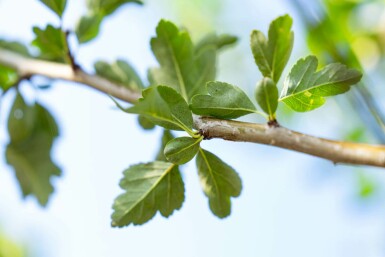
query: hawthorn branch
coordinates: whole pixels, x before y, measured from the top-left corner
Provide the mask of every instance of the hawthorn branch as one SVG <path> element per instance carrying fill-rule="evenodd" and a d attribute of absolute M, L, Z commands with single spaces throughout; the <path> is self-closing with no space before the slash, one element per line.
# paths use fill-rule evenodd
<path fill-rule="evenodd" d="M 202 133 L 207 138 L 221 138 L 225 140 L 234 141 L 250 142 L 269 145 L 304 153 L 326 159 L 336 163 L 385 167 L 385 146 L 364 144 L 330 140 L 316 137 L 296 132 L 286 128 L 270 126 L 266 124 L 259 124 L 219 119 L 207 117 L 194 117 L 194 127 Z M 141 96 L 140 92 L 133 91 L 121 85 L 116 84 L 98 76 L 89 74 L 79 69 L 74 69 L 69 65 L 61 64 L 29 58 L 20 55 L 6 50 L 0 49 L 0 63 L 15 69 L 21 77 L 30 77 L 36 75 L 44 76 L 49 78 L 70 81 L 80 83 L 117 98 L 130 103 L 135 103 Z"/>

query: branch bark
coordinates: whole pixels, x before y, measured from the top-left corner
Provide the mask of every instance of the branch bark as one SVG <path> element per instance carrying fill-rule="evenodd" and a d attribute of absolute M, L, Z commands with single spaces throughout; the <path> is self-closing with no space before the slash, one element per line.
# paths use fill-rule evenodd
<path fill-rule="evenodd" d="M 207 138 L 220 138 L 231 141 L 237 141 L 250 142 L 269 145 L 296 151 L 323 158 L 331 161 L 335 163 L 339 163 L 385 167 L 385 146 L 354 143 L 330 140 L 299 133 L 283 127 L 272 127 L 265 124 L 260 124 L 218 119 L 207 117 L 194 117 L 194 127 L 202 133 Z M 7 50 L 0 49 L 0 63 L 13 68 L 23 77 L 27 77 L 39 75 L 54 79 L 58 79 L 80 83 L 117 98 L 130 103 L 135 103 L 141 96 L 140 92 L 133 91 L 125 87 L 109 81 L 98 76 L 89 74 L 79 69 L 75 70 L 69 65 L 55 63 L 28 58 Z"/>

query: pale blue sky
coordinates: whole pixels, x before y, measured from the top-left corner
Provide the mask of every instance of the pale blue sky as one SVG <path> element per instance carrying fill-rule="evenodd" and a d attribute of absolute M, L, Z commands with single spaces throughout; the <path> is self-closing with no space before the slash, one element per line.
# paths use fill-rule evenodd
<path fill-rule="evenodd" d="M 355 170 L 301 154 L 259 145 L 211 140 L 203 143 L 204 147 L 212 151 L 225 160 L 239 172 L 243 182 L 242 196 L 233 200 L 232 216 L 220 221 L 210 213 L 206 199 L 201 191 L 193 162 L 182 169 L 186 187 L 186 200 L 181 210 L 166 219 L 158 215 L 146 225 L 114 229 L 110 227 L 111 206 L 114 198 L 121 192 L 118 185 L 123 170 L 133 163 L 151 161 L 158 148 L 159 130 L 145 133 L 138 128 L 135 117 L 117 111 L 109 98 L 84 86 L 56 81 L 52 90 L 39 92 L 23 87 L 30 100 L 35 97 L 51 109 L 59 122 L 62 135 L 55 145 L 54 157 L 63 169 L 64 175 L 55 181 L 56 191 L 46 209 L 40 208 L 33 198 L 22 199 L 12 171 L 5 163 L 3 155 L 7 137 L 5 132 L 6 114 L 12 99 L 11 94 L 2 102 L 0 119 L 0 227 L 6 234 L 27 245 L 36 256 L 75 257 L 86 256 L 101 257 L 146 256 L 189 257 L 234 256 L 253 257 L 257 256 L 272 257 L 340 257 L 376 257 L 385 256 L 385 208 L 379 204 L 384 200 L 383 193 L 372 203 L 360 202 L 355 196 L 356 176 L 351 175 Z M 157 65 L 149 49 L 149 40 L 159 19 L 166 18 L 177 22 L 181 21 L 170 8 L 165 7 L 171 0 L 148 0 L 144 7 L 128 6 L 103 24 L 100 40 L 75 50 L 76 56 L 83 66 L 90 69 L 93 61 L 101 58 L 112 60 L 119 56 L 130 60 L 144 78 L 147 67 Z M 212 21 L 219 31 L 236 34 L 242 39 L 236 48 L 227 50 L 221 58 L 219 79 L 242 86 L 249 94 L 260 76 L 253 63 L 248 47 L 248 37 L 251 30 L 256 28 L 266 31 L 269 21 L 284 13 L 295 14 L 286 1 L 227 0 L 219 16 Z M 32 40 L 31 24 L 43 26 L 48 22 L 58 23 L 57 18 L 36 0 L 0 0 L 0 36 L 5 35 L 11 39 Z M 342 113 L 332 100 L 327 105 L 311 114 L 299 114 L 291 124 L 292 128 L 307 133 L 338 139 L 342 135 L 335 129 L 341 127 Z M 65 17 L 65 26 L 71 27 L 84 9 L 83 1 L 69 0 L 70 5 Z M 296 40 L 293 59 L 303 54 L 304 42 L 300 24 L 295 23 Z M 376 176 L 381 184 L 385 178 L 380 169 L 369 168 L 365 171 Z M 352 125 L 347 119 L 342 127 Z"/>

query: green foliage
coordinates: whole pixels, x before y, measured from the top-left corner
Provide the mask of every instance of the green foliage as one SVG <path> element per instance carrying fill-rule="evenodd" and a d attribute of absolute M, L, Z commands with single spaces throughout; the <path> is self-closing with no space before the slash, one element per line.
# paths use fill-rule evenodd
<path fill-rule="evenodd" d="M 36 46 L 40 51 L 39 57 L 43 59 L 52 61 L 61 62 L 68 62 L 68 48 L 66 40 L 66 36 L 64 32 L 60 28 L 56 28 L 51 25 L 47 25 L 46 29 L 41 29 L 37 27 L 32 28 L 35 34 L 36 38 L 32 41 L 32 45 Z"/>
<path fill-rule="evenodd" d="M 100 30 L 100 26 L 103 19 L 103 16 L 99 14 L 87 14 L 89 15 L 82 16 L 77 24 L 75 31 L 76 34 L 78 39 L 79 43 L 86 43 L 92 40 L 98 36 Z"/>
<path fill-rule="evenodd" d="M 13 41 L 9 41 L 0 39 L 0 48 L 6 49 L 17 53 L 22 55 L 26 57 L 30 57 L 31 56 L 27 47 L 23 44 L 19 42 Z"/>
<path fill-rule="evenodd" d="M 38 0 L 43 3 L 50 9 L 54 12 L 61 18 L 64 11 L 66 6 L 67 0 Z"/>
<path fill-rule="evenodd" d="M 2 89 L 4 91 L 8 90 L 8 89 L 16 84 L 19 79 L 19 75 L 18 75 L 17 71 L 11 68 L 6 66 L 0 65 L 0 89 Z"/>
<path fill-rule="evenodd" d="M 158 161 L 149 163 L 134 165 L 124 171 L 124 176 L 120 182 L 120 187 L 126 191 L 116 198 L 113 206 L 114 212 L 112 215 L 112 226 L 122 227 L 131 224 L 143 224 L 149 220 L 159 211 L 163 216 L 168 217 L 176 210 L 180 209 L 184 200 L 184 185 L 178 167 L 174 164 Z"/>
<path fill-rule="evenodd" d="M 102 16 L 106 16 L 111 14 L 117 10 L 118 8 L 127 3 L 132 3 L 143 4 L 143 2 L 139 0 L 87 0 L 87 6 L 89 10 L 93 13 L 101 14 Z"/>
<path fill-rule="evenodd" d="M 51 160 L 50 154 L 54 140 L 58 137 L 59 133 L 57 125 L 54 119 L 51 115 L 44 107 L 37 103 L 31 106 L 26 104 L 22 97 L 19 93 L 15 100 L 8 119 L 8 129 L 10 137 L 10 141 L 6 150 L 6 160 L 14 169 L 24 196 L 34 195 L 42 206 L 46 205 L 49 197 L 54 189 L 50 181 L 53 176 L 59 176 L 61 171 L 55 163 Z"/>
<path fill-rule="evenodd" d="M 143 83 L 137 73 L 131 65 L 125 61 L 121 60 L 117 60 L 115 63 L 109 64 L 103 61 L 99 61 L 94 64 L 94 67 L 97 74 L 98 75 L 121 85 L 123 85 L 135 91 L 143 90 L 144 86 Z"/>
<path fill-rule="evenodd" d="M 285 81 L 280 100 L 296 111 L 301 112 L 311 111 L 323 105 L 325 101 L 324 97 L 331 96 L 343 93 L 349 90 L 351 85 L 353 85 L 359 82 L 362 76 L 360 72 L 354 69 L 349 69 L 344 65 L 337 63 L 329 64 L 317 72 L 318 61 L 315 56 L 310 56 L 299 60 L 293 67 Z"/>
<path fill-rule="evenodd" d="M 136 105 L 126 110 L 129 113 L 135 113 L 143 116 L 153 123 L 167 129 L 191 131 L 192 125 L 193 125 L 192 114 L 182 96 L 172 88 L 165 86 L 158 86 L 156 87 L 151 87 L 144 90 L 142 94 L 143 96 Z"/>
<path fill-rule="evenodd" d="M 205 150 L 200 149 L 196 159 L 196 162 L 202 188 L 205 194 L 209 199 L 209 205 L 212 212 L 217 216 L 221 218 L 227 217 L 231 212 L 231 197 L 236 197 L 240 195 L 242 188 L 241 180 L 233 168 L 228 165 L 215 155 Z"/>
<path fill-rule="evenodd" d="M 155 128 L 155 124 L 153 123 L 147 118 L 141 115 L 139 115 L 138 118 L 138 122 L 141 127 L 145 130 L 151 130 Z"/>
<path fill-rule="evenodd" d="M 216 46 L 205 47 L 200 51 L 194 51 L 194 47 L 189 35 L 186 31 L 179 30 L 174 24 L 168 21 L 161 20 L 156 29 L 157 36 L 151 39 L 151 47 L 161 67 L 150 70 L 149 78 L 153 85 L 157 85 L 161 84 L 171 86 L 181 94 L 187 101 L 196 94 L 200 93 L 204 93 L 204 85 L 206 82 L 215 79 Z"/>
<path fill-rule="evenodd" d="M 2 234 L 0 234 L 0 257 L 25 257 L 27 256 L 27 252 L 25 248 L 21 245 L 15 242 L 6 236 Z"/>
<path fill-rule="evenodd" d="M 214 46 L 216 49 L 220 50 L 228 46 L 230 46 L 236 43 L 237 41 L 237 37 L 231 35 L 223 34 L 224 35 L 209 34 L 202 38 L 197 44 L 195 48 L 195 51 L 199 51 L 205 48 L 206 47 L 210 47 Z"/>
<path fill-rule="evenodd" d="M 175 138 L 173 134 L 168 130 L 164 130 L 161 139 L 161 143 L 160 148 L 156 157 L 156 160 L 159 161 L 163 161 L 167 162 L 168 161 L 165 155 L 164 154 L 164 150 L 168 142 Z"/>
<path fill-rule="evenodd" d="M 194 158 L 198 151 L 200 146 L 200 142 L 202 141 L 203 137 L 196 138 L 186 137 L 181 137 L 173 139 L 167 143 L 164 150 L 164 154 L 168 161 L 169 161 L 175 164 L 183 164 L 188 162 L 192 159 Z"/>
<path fill-rule="evenodd" d="M 273 81 L 277 83 L 287 63 L 292 51 L 294 36 L 293 32 L 291 31 L 292 21 L 291 16 L 285 15 L 274 20 L 270 25 L 267 40 L 263 33 L 257 30 L 254 30 L 251 35 L 251 47 L 254 57 L 254 59 L 259 69 L 264 77 L 270 77 Z"/>
<path fill-rule="evenodd" d="M 264 78 L 257 84 L 255 96 L 257 101 L 259 105 L 265 113 L 269 115 L 269 119 L 272 120 L 275 118 L 275 113 L 277 109 L 278 103 L 278 89 L 275 83 L 272 79 L 268 78 Z"/>
<path fill-rule="evenodd" d="M 226 83 L 220 82 L 207 82 L 207 90 L 210 95 L 197 95 L 193 97 L 190 107 L 195 114 L 203 115 L 226 119 L 232 119 L 237 118 L 243 116 L 247 114 L 253 113 L 257 110 L 254 105 L 243 91 L 239 88 L 235 86 Z"/>

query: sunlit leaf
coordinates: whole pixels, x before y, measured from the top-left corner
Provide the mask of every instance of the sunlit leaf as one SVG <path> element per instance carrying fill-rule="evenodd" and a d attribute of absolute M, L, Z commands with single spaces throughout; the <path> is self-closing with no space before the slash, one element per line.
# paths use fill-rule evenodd
<path fill-rule="evenodd" d="M 128 3 L 132 3 L 143 4 L 143 2 L 139 0 L 87 0 L 87 5 L 90 11 L 96 14 L 101 14 L 102 16 L 106 16 L 111 14 L 114 12 L 123 5 Z"/>
<path fill-rule="evenodd" d="M 142 115 L 153 123 L 167 129 L 176 130 L 186 130 L 192 128 L 192 114 L 187 104 L 180 94 L 170 87 L 162 86 L 152 87 L 143 90 L 142 94 L 143 98 L 139 99 L 139 102 L 132 107 L 127 109 L 126 112 L 130 113 L 134 113 Z"/>
<path fill-rule="evenodd" d="M 9 116 L 8 123 L 8 129 L 10 137 L 10 141 L 6 150 L 6 157 L 7 163 L 11 165 L 15 171 L 16 176 L 19 182 L 24 197 L 31 195 L 35 196 L 41 205 L 46 205 L 50 196 L 54 189 L 51 183 L 51 177 L 60 175 L 61 171 L 57 165 L 51 159 L 51 151 L 54 140 L 57 138 L 59 133 L 57 125 L 54 119 L 51 115 L 44 107 L 37 103 L 31 106 L 27 105 L 24 101 L 21 95 L 17 95 Z"/>
<path fill-rule="evenodd" d="M 278 89 L 276 85 L 272 79 L 268 78 L 263 78 L 257 85 L 255 94 L 257 102 L 264 112 L 269 115 L 270 119 L 273 119 L 278 105 Z"/>
<path fill-rule="evenodd" d="M 317 72 L 318 61 L 315 56 L 309 56 L 299 60 L 293 67 L 285 81 L 280 100 L 286 104 L 295 111 L 302 112 L 310 111 L 323 105 L 325 101 L 325 97 L 344 93 L 349 90 L 351 86 L 359 82 L 362 76 L 360 72 L 354 69 L 350 69 L 343 65 L 338 63 L 329 64 Z"/>
<path fill-rule="evenodd" d="M 98 36 L 100 30 L 100 26 L 103 18 L 104 17 L 98 14 L 89 14 L 85 16 L 82 16 L 77 24 L 75 31 L 76 34 L 78 39 L 79 43 L 86 43 L 94 39 Z"/>
<path fill-rule="evenodd" d="M 207 90 L 210 95 L 197 95 L 193 97 L 190 106 L 194 114 L 210 116 L 226 119 L 232 119 L 237 118 L 257 111 L 254 105 L 243 91 L 239 88 L 235 86 L 225 83 L 216 81 L 207 83 Z"/>
<path fill-rule="evenodd" d="M 64 11 L 66 6 L 67 0 L 39 0 L 43 3 L 50 9 L 54 12 L 61 18 Z"/>
<path fill-rule="evenodd" d="M 115 63 L 109 64 L 103 61 L 99 61 L 94 64 L 95 70 L 98 75 L 103 77 L 107 79 L 125 86 L 133 90 L 139 91 L 143 89 L 144 87 L 143 83 L 137 73 L 131 65 L 125 61 L 121 60 L 117 60 Z"/>
<path fill-rule="evenodd" d="M 158 210 L 165 217 L 170 216 L 174 210 L 180 209 L 184 200 L 184 184 L 177 166 L 173 164 L 165 162 L 156 161 L 151 163 L 134 165 L 124 171 L 124 176 L 120 183 L 120 187 L 126 191 L 117 197 L 113 205 L 114 211 L 112 215 L 112 226 L 117 227 L 121 227 L 133 224 L 143 224 L 152 218 Z"/>
<path fill-rule="evenodd" d="M 291 53 L 293 45 L 294 35 L 291 29 L 292 23 L 291 16 L 285 15 L 277 18 L 270 25 L 268 35 L 268 40 L 261 31 L 254 30 L 251 35 L 251 47 L 254 57 L 254 59 L 259 69 L 264 77 L 269 77 L 277 83 L 286 65 Z"/>
<path fill-rule="evenodd" d="M 197 156 L 196 161 L 201 184 L 203 190 L 205 194 L 209 199 L 209 205 L 212 212 L 218 217 L 223 218 L 231 214 L 231 197 L 236 197 L 240 195 L 242 188 L 242 184 L 240 178 L 233 168 L 228 165 L 215 155 L 207 151 L 200 149 Z"/>
<path fill-rule="evenodd" d="M 4 91 L 8 90 L 11 86 L 13 86 L 18 82 L 19 78 L 17 71 L 11 68 L 0 64 L 0 89 Z"/>
<path fill-rule="evenodd" d="M 32 28 L 35 34 L 36 38 L 33 40 L 32 45 L 36 46 L 40 51 L 40 58 L 53 61 L 62 62 L 68 62 L 67 56 L 68 52 L 68 48 L 65 34 L 60 28 L 56 28 L 51 25 L 47 25 L 46 29 L 41 29 L 37 27 Z"/>
<path fill-rule="evenodd" d="M 192 159 L 197 154 L 202 138 L 180 137 L 178 138 L 172 139 L 172 140 L 168 142 L 164 150 L 164 155 L 166 156 L 167 160 L 178 165 L 186 163 Z"/>

